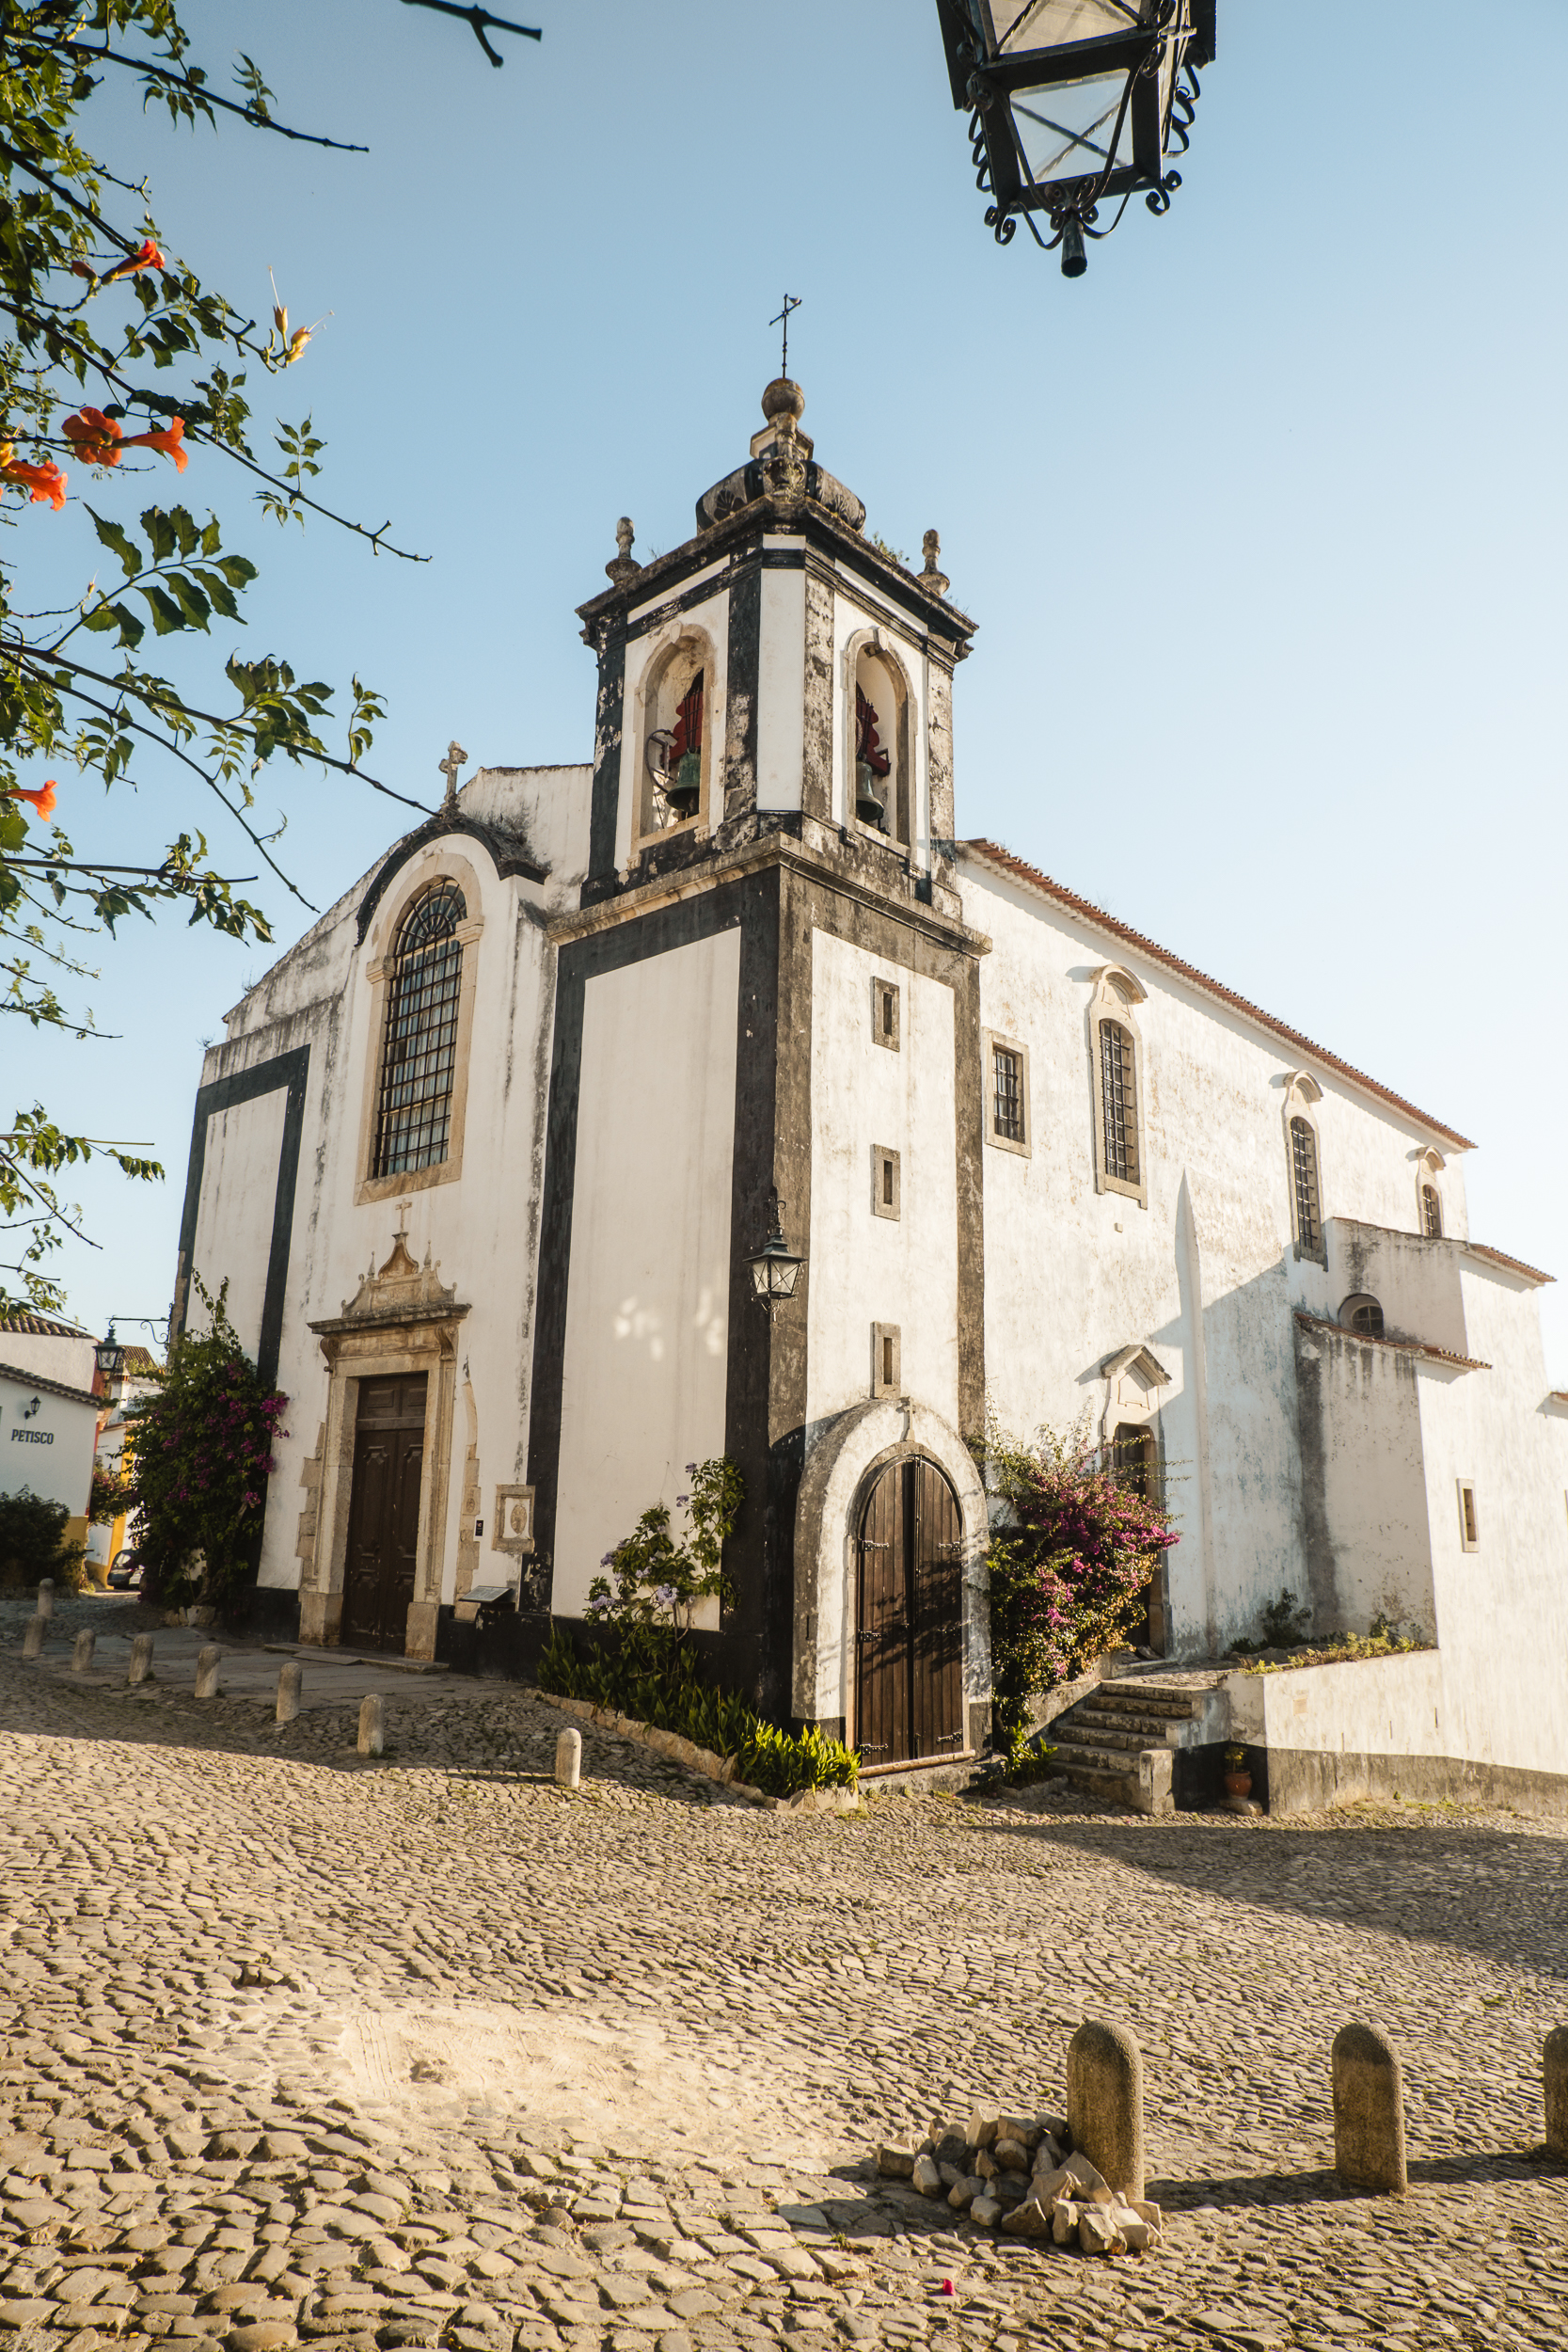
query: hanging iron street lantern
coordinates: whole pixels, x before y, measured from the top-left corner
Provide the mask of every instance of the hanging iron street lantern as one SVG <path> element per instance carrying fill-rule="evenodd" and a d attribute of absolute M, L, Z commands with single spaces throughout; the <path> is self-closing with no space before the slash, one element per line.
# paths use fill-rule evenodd
<path fill-rule="evenodd" d="M 1166 167 L 1166 155 L 1185 153 L 1199 89 L 1196 69 L 1214 58 L 1217 0 L 938 0 L 955 107 L 971 112 L 970 134 L 978 186 L 992 199 L 984 217 L 1001 245 L 1010 243 L 1021 216 L 1044 250 L 1061 249 L 1064 276 L 1081 277 L 1087 266 L 1085 239 L 1109 235 L 1136 192 L 1157 217 L 1167 211 L 1181 176 Z M 1099 207 L 1120 199 L 1114 219 L 1099 227 Z M 1053 233 L 1043 237 L 1034 215 L 1045 214 Z"/>
<path fill-rule="evenodd" d="M 768 1187 L 772 1210 L 771 1229 L 762 1249 L 745 1260 L 752 1273 L 755 1298 L 766 1307 L 771 1324 L 779 1305 L 792 1298 L 804 1259 L 788 1251 L 782 1230 L 781 1214 L 784 1203 L 774 1187 Z"/>
<path fill-rule="evenodd" d="M 112 1319 L 106 1336 L 96 1344 L 95 1359 L 98 1371 L 106 1383 L 119 1376 L 122 1369 L 126 1351 L 123 1345 L 117 1341 Z"/>

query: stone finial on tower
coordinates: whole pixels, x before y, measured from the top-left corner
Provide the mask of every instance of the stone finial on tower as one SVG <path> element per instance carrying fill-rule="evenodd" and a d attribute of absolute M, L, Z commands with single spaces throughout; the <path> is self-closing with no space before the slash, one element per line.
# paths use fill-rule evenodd
<path fill-rule="evenodd" d="M 767 423 L 768 446 L 760 453 L 764 480 L 772 497 L 787 508 L 797 506 L 807 493 L 807 461 L 812 444 L 798 433 L 798 422 L 804 410 L 805 397 L 800 386 L 783 375 L 768 385 L 760 402 Z"/>
<path fill-rule="evenodd" d="M 633 559 L 630 552 L 634 538 L 634 527 L 631 517 L 623 516 L 616 526 L 617 557 L 605 565 L 607 575 L 616 587 L 624 587 L 639 577 L 643 567 Z"/>
<path fill-rule="evenodd" d="M 919 577 L 918 583 L 924 592 L 936 598 L 944 597 L 951 581 L 939 568 L 939 560 L 941 549 L 939 534 L 935 529 L 929 529 L 924 533 L 923 548 L 925 562 L 923 573 Z"/>
<path fill-rule="evenodd" d="M 448 816 L 454 811 L 456 806 L 457 778 L 468 756 L 453 739 L 449 744 L 447 756 L 436 766 L 447 779 L 441 813 Z"/>

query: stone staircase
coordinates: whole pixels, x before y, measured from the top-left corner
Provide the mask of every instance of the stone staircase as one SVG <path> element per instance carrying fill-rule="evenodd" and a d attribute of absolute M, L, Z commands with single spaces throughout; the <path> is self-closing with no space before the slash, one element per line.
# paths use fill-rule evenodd
<path fill-rule="evenodd" d="M 1156 1815 L 1173 1811 L 1173 1751 L 1229 1738 L 1228 1707 L 1216 1674 L 1211 1677 L 1168 1679 L 1129 1674 L 1105 1679 L 1054 1720 L 1042 1736 L 1055 1750 L 1054 1763 L 1076 1788 L 1101 1800 Z"/>

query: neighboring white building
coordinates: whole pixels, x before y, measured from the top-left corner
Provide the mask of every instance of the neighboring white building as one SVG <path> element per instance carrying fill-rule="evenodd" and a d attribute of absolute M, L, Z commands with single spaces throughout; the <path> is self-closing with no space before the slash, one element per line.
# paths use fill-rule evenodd
<path fill-rule="evenodd" d="M 96 1343 L 91 1335 L 55 1318 L 15 1311 L 0 1321 L 0 1492 L 26 1491 L 64 1506 L 70 1515 L 61 1539 L 66 1546 L 85 1545 L 100 1400 L 93 1391 Z"/>
<path fill-rule="evenodd" d="M 120 1371 L 107 1381 L 101 1403 L 102 1415 L 96 1442 L 95 1468 L 117 1479 L 126 1468 L 125 1452 L 132 1411 L 140 1401 L 156 1391 L 161 1380 L 161 1366 L 146 1347 L 129 1344 L 123 1350 Z M 101 1584 L 128 1539 L 128 1514 L 120 1513 L 111 1521 L 96 1523 L 88 1529 L 87 1556 L 88 1570 Z"/>
<path fill-rule="evenodd" d="M 950 683 L 974 627 L 948 600 L 933 533 L 918 576 L 865 540 L 861 502 L 815 464 L 796 387 L 771 385 L 749 462 L 703 497 L 692 540 L 640 568 L 625 526 L 609 589 L 580 610 L 600 670 L 591 765 L 485 771 L 375 866 L 242 1001 L 202 1070 L 182 1240 L 178 1312 L 198 1271 L 291 1402 L 269 1494 L 260 1581 L 309 1641 L 379 1643 L 431 1657 L 471 1587 L 519 1582 L 518 1663 L 551 1613 L 578 1617 L 603 1556 L 652 1499 L 683 1493 L 689 1461 L 728 1452 L 749 1497 L 728 1559 L 737 1598 L 710 1634 L 720 1671 L 776 1716 L 822 1722 L 885 1759 L 962 1754 L 982 1741 L 989 1697 L 984 1493 L 967 1443 L 990 1407 L 1016 1433 L 1079 1421 L 1166 1474 L 1182 1530 L 1149 1613 L 1152 1645 L 1176 1658 L 1214 1654 L 1290 1586 L 1323 1632 L 1396 1617 L 1438 1643 L 1437 1752 L 1507 1774 L 1568 1774 L 1568 1422 L 1545 1381 L 1530 1270 L 1468 1238 L 1460 1136 L 991 844 L 956 839 Z M 794 1298 L 769 1320 L 752 1293 L 776 1187 L 785 1242 L 806 1260 Z"/>

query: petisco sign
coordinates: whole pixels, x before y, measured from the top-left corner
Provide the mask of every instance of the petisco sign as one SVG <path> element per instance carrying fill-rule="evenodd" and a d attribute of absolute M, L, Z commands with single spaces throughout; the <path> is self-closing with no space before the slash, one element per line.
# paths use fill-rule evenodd
<path fill-rule="evenodd" d="M 12 1442 L 19 1442 L 52 1445 L 55 1441 L 55 1432 L 14 1426 L 9 1433 Z"/>

